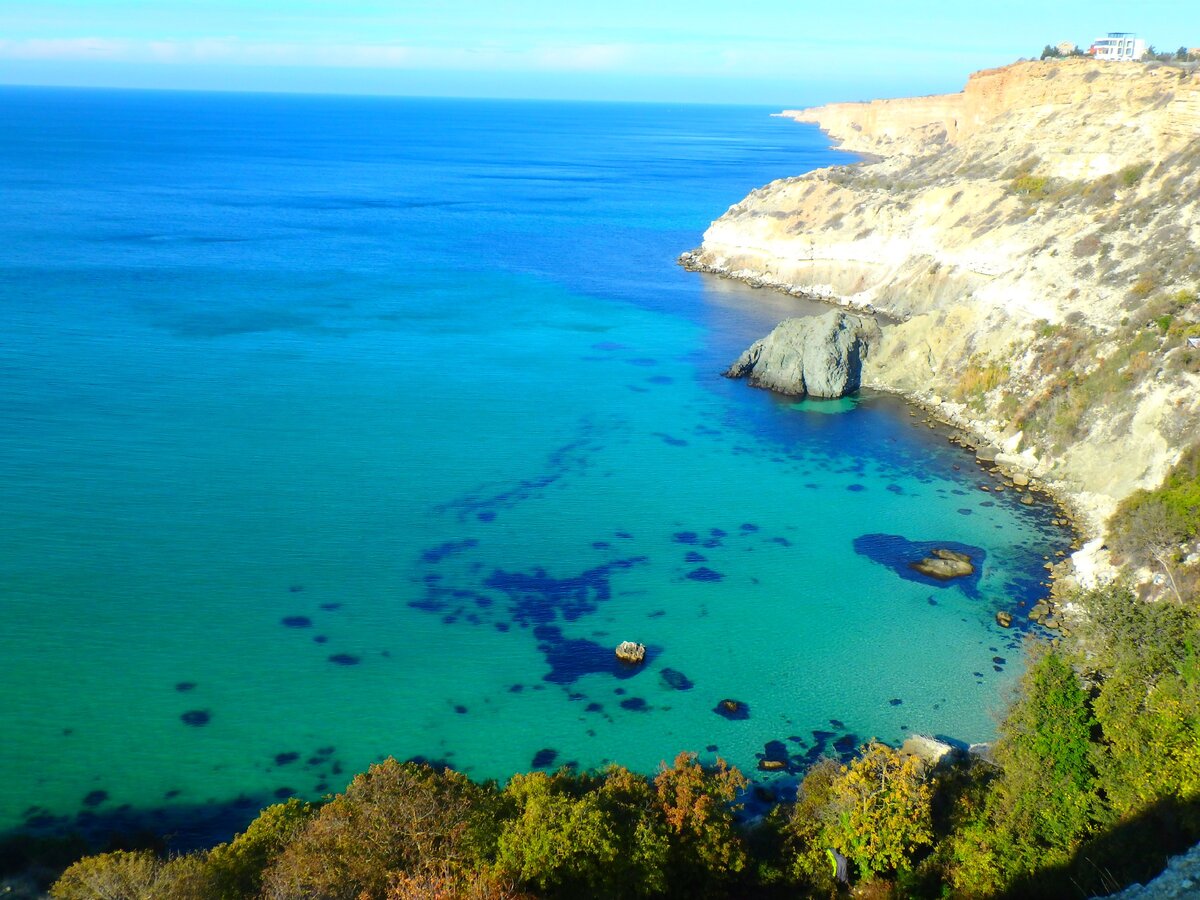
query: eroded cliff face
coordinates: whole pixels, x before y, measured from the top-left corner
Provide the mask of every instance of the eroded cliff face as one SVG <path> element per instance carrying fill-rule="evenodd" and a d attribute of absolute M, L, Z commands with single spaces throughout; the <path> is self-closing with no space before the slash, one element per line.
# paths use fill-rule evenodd
<path fill-rule="evenodd" d="M 1200 350 L 1189 349 L 1187 338 L 1200 332 L 1200 74 L 1165 66 L 1068 60 L 1024 63 L 974 74 L 961 94 L 827 106 L 786 115 L 817 123 L 847 148 L 884 157 L 880 161 L 825 169 L 760 187 L 710 226 L 701 248 L 682 257 L 685 265 L 828 300 L 853 309 L 884 312 L 893 319 L 863 373 L 867 384 L 908 393 L 999 445 L 1010 464 L 1025 467 L 1074 497 L 1095 528 L 1133 489 L 1157 485 L 1184 446 L 1200 437 Z"/>

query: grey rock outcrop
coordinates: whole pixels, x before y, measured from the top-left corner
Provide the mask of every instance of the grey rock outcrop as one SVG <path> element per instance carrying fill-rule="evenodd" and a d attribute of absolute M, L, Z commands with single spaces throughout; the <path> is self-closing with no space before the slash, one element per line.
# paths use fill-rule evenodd
<path fill-rule="evenodd" d="M 819 316 L 789 318 L 780 323 L 768 336 L 752 344 L 724 374 L 731 378 L 747 377 L 751 385 L 791 395 L 838 398 L 858 390 L 861 380 L 862 362 L 879 336 L 879 328 L 874 319 L 850 315 L 837 309 Z"/>
<path fill-rule="evenodd" d="M 1163 873 L 1156 878 L 1143 885 L 1133 885 L 1117 893 L 1106 896 L 1105 900 L 1183 900 L 1200 896 L 1200 844 L 1187 852 L 1171 859 Z"/>

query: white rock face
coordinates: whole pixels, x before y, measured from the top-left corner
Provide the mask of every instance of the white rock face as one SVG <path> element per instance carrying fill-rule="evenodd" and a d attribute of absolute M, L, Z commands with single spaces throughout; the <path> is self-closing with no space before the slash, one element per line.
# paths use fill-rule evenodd
<path fill-rule="evenodd" d="M 847 149 L 875 154 L 880 160 L 819 170 L 760 187 L 711 224 L 701 247 L 681 258 L 688 267 L 824 300 L 853 312 L 881 313 L 882 334 L 862 366 L 861 385 L 905 394 L 1001 450 L 1000 463 L 1029 472 L 1068 501 L 1090 533 L 1097 534 L 1120 501 L 1140 488 L 1154 488 L 1200 431 L 1200 372 L 1184 341 L 1200 323 L 1196 261 L 1200 253 L 1200 168 L 1200 80 L 1179 69 L 1081 60 L 1022 63 L 974 74 L 961 94 L 827 106 L 784 115 L 819 124 Z M 797 355 L 768 356 L 750 379 L 777 390 L 816 392 Z"/>
<path fill-rule="evenodd" d="M 863 360 L 868 354 L 871 341 L 878 338 L 879 330 L 874 321 L 835 310 L 817 317 L 798 317 L 785 320 L 766 337 L 756 342 L 724 373 L 731 378 L 748 377 L 752 385 L 790 395 L 835 398 L 852 393 L 860 387 Z"/>

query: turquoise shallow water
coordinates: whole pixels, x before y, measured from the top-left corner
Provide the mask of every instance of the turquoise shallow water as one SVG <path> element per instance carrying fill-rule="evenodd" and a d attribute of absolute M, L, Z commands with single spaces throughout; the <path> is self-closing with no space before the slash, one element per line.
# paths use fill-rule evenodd
<path fill-rule="evenodd" d="M 0 828 L 110 828 L 136 821 L 228 830 L 278 793 L 321 796 L 382 755 L 444 760 L 479 778 L 568 763 L 592 768 L 612 759 L 648 772 L 683 748 L 753 769 L 760 755 L 786 753 L 795 766 L 873 735 L 894 742 L 913 730 L 986 740 L 1019 663 L 1018 636 L 994 626 L 994 610 L 1036 596 L 1043 555 L 1059 545 L 1046 511 L 977 490 L 973 464 L 889 397 L 799 404 L 720 379 L 715 372 L 782 317 L 821 309 L 679 270 L 674 255 L 696 244 L 707 222 L 757 184 L 835 161 L 820 134 L 755 109 L 9 90 L 0 91 L 0 153 L 9 187 L 0 243 L 4 314 L 0 408 L 0 659 Z M 984 558 L 980 578 L 947 587 L 909 576 L 904 565 L 927 541 L 969 547 Z M 629 638 L 650 647 L 650 662 L 635 673 L 615 665 L 611 648 Z M 723 697 L 748 703 L 749 717 L 732 721 L 713 712 Z"/>

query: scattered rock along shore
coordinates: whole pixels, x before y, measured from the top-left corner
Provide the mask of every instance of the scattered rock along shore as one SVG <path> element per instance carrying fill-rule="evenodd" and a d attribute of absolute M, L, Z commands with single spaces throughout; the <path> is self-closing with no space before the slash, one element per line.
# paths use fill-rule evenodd
<path fill-rule="evenodd" d="M 854 317 L 877 317 L 882 331 L 862 362 L 861 385 L 900 394 L 967 436 L 1014 485 L 1025 478 L 1063 503 L 1089 542 L 1074 556 L 1076 577 L 1085 585 L 1111 571 L 1100 537 L 1115 506 L 1136 489 L 1156 486 L 1200 428 L 1200 351 L 1188 346 L 1200 329 L 1200 78 L 1168 66 L 1111 64 L 1079 59 L 1022 63 L 974 74 L 960 95 L 833 105 L 783 114 L 822 126 L 844 149 L 873 155 L 878 160 L 823 169 L 760 187 L 711 224 L 701 247 L 680 256 L 685 267 L 836 304 Z"/>

